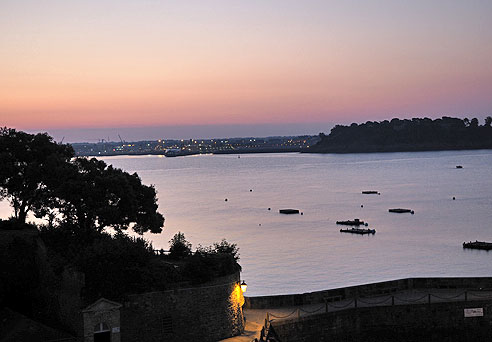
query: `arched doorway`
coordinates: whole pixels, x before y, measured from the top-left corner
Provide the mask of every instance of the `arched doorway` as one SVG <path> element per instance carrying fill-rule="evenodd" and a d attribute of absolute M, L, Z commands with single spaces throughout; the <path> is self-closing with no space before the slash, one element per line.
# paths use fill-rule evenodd
<path fill-rule="evenodd" d="M 94 342 L 111 342 L 111 332 L 109 326 L 105 323 L 101 322 L 94 327 Z"/>

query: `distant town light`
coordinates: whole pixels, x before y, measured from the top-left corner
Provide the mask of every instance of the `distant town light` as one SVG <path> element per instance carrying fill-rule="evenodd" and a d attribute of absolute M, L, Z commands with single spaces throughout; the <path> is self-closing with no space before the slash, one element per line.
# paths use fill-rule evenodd
<path fill-rule="evenodd" d="M 243 280 L 241 284 L 240 283 L 241 289 L 241 290 L 244 294 L 245 291 L 246 293 L 247 285 L 244 280 Z"/>

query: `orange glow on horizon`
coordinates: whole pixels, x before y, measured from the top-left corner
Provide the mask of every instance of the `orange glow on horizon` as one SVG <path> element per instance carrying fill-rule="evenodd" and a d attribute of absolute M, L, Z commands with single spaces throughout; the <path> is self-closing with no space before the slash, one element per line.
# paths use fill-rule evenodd
<path fill-rule="evenodd" d="M 278 4 L 240 4 L 237 8 L 221 0 L 215 0 L 216 6 L 196 3 L 192 5 L 151 3 L 117 4 L 111 0 L 103 4 L 91 1 L 74 4 L 59 2 L 47 7 L 35 3 L 28 12 L 20 3 L 7 0 L 0 13 L 2 34 L 0 38 L 0 125 L 34 129 L 42 127 L 94 127 L 176 125 L 207 125 L 222 124 L 363 121 L 400 114 L 408 116 L 482 114 L 492 111 L 492 52 L 490 22 L 492 6 L 475 9 L 460 2 L 451 2 L 434 9 L 426 5 L 381 0 L 384 6 L 360 4 L 355 8 L 348 5 L 313 2 L 283 2 L 281 12 Z M 391 11 L 392 16 L 384 15 L 381 8 Z"/>

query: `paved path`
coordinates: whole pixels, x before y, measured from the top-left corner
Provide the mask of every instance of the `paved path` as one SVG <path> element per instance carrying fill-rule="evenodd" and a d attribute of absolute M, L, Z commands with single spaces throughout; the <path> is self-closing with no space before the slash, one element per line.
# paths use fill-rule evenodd
<path fill-rule="evenodd" d="M 357 307 L 364 307 L 385 306 L 392 305 L 394 296 L 394 305 L 423 304 L 428 303 L 430 294 L 431 303 L 459 301 L 465 301 L 465 290 L 467 301 L 490 299 L 492 300 L 492 291 L 471 290 L 463 289 L 412 289 L 383 295 L 371 296 L 358 298 L 357 303 Z M 260 336 L 260 332 L 263 326 L 268 313 L 270 322 L 279 321 L 312 315 L 326 312 L 326 305 L 321 303 L 308 305 L 260 309 L 244 309 L 244 315 L 246 319 L 246 324 L 245 331 L 242 335 L 222 340 L 224 342 L 249 342 Z M 344 300 L 328 303 L 328 312 L 339 311 L 355 307 L 355 301 L 352 297 Z"/>

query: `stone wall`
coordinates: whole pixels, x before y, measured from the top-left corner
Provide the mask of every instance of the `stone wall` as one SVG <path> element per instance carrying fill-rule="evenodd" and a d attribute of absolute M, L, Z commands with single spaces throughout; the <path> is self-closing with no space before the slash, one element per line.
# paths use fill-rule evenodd
<path fill-rule="evenodd" d="M 326 301 L 336 301 L 348 298 L 387 294 L 409 289 L 446 288 L 492 289 L 492 277 L 472 277 L 468 278 L 410 278 L 387 281 L 348 287 L 298 294 L 269 296 L 249 297 L 245 297 L 245 308 L 252 309 L 259 309 L 322 303 Z"/>
<path fill-rule="evenodd" d="M 349 342 L 356 341 L 376 342 L 395 341 L 411 342 L 424 341 L 482 341 L 489 340 L 492 335 L 492 303 L 488 301 L 475 301 L 471 303 L 460 302 L 394 306 L 350 309 L 339 312 L 326 313 L 293 320 L 278 322 L 272 322 L 272 326 L 282 342 L 291 342 L 328 341 L 332 342 L 345 341 Z M 483 308 L 483 317 L 464 317 L 464 308 Z"/>
<path fill-rule="evenodd" d="M 128 300 L 124 302 L 121 311 L 121 342 L 140 341 L 145 342 L 164 341 L 214 341 L 240 334 L 244 328 L 242 306 L 244 299 L 239 284 L 239 274 L 235 274 L 198 287 L 184 288 L 161 292 L 154 292 L 128 296 Z"/>
<path fill-rule="evenodd" d="M 81 309 L 83 306 L 83 301 L 81 296 L 82 290 L 85 285 L 85 279 L 84 274 L 75 270 L 74 268 L 66 267 L 62 273 L 60 282 L 59 283 L 53 294 L 56 298 L 57 308 L 58 319 L 68 331 L 77 336 L 82 336 L 83 330 Z"/>

